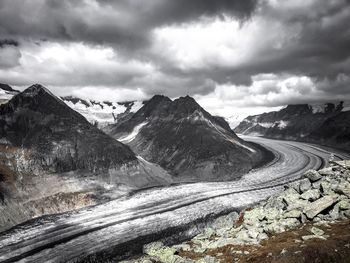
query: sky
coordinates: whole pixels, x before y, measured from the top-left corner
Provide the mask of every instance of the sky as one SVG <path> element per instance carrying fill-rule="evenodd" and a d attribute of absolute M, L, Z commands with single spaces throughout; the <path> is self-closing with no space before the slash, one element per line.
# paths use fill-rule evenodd
<path fill-rule="evenodd" d="M 0 82 L 22 89 L 36 83 L 42 84 L 58 95 L 69 95 L 100 100 L 128 101 L 133 100 L 146 100 L 156 94 L 162 94 L 174 98 L 187 95 L 193 96 L 210 113 L 227 117 L 254 114 L 277 109 L 287 104 L 306 103 L 321 103 L 331 100 L 350 100 L 350 0 L 151 0 L 0 0 Z"/>

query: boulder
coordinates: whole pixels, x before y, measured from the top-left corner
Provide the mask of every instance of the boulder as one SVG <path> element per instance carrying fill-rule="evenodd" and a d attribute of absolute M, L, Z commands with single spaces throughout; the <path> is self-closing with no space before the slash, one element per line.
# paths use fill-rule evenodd
<path fill-rule="evenodd" d="M 315 227 L 311 227 L 309 231 L 313 234 L 316 235 L 320 236 L 324 235 L 324 231 L 322 229 Z"/>
<path fill-rule="evenodd" d="M 314 170 L 309 170 L 303 175 L 307 178 L 312 182 L 314 182 L 319 180 L 323 177 L 316 171 Z"/>
<path fill-rule="evenodd" d="M 343 181 L 337 185 L 334 189 L 335 192 L 338 193 L 345 195 L 350 198 L 350 183 L 346 181 Z"/>
<path fill-rule="evenodd" d="M 330 196 L 325 196 L 321 198 L 311 203 L 310 203 L 306 206 L 305 206 L 303 211 L 308 218 L 311 219 L 312 219 L 320 213 L 334 204 L 337 200 L 337 198 Z"/>
<path fill-rule="evenodd" d="M 318 181 L 312 183 L 312 188 L 315 189 L 321 190 L 321 184 L 322 180 L 318 180 Z"/>
<path fill-rule="evenodd" d="M 350 169 L 350 160 L 342 160 L 344 161 L 340 161 L 334 162 L 337 164 L 347 169 Z"/>
<path fill-rule="evenodd" d="M 300 193 L 302 193 L 310 189 L 311 189 L 312 186 L 310 180 L 307 178 L 306 178 L 302 180 L 301 179 L 299 187 L 300 191 Z"/>
<path fill-rule="evenodd" d="M 286 207 L 286 205 L 284 201 L 282 196 L 271 196 L 267 201 L 265 204 L 264 208 L 267 209 L 272 208 L 276 208 L 280 210 L 284 210 Z M 296 191 L 298 191 L 294 189 L 295 188 L 292 188 Z M 298 187 L 299 189 L 299 186 Z"/>
<path fill-rule="evenodd" d="M 320 196 L 320 191 L 317 189 L 312 189 L 308 190 L 302 194 L 301 195 L 300 197 L 305 200 L 312 201 L 313 201 L 317 200 Z"/>
<path fill-rule="evenodd" d="M 253 225 L 264 219 L 266 214 L 265 213 L 264 209 L 261 207 L 257 207 L 248 211 L 245 211 L 244 216 L 244 223 L 249 225 Z"/>
<path fill-rule="evenodd" d="M 305 235 L 307 236 L 302 236 L 302 239 L 305 241 L 312 239 L 319 239 L 326 240 L 326 237 L 317 235 Z"/>
<path fill-rule="evenodd" d="M 300 218 L 302 213 L 300 210 L 294 209 L 295 210 L 288 211 L 283 214 L 283 217 L 286 218 Z"/>
<path fill-rule="evenodd" d="M 329 168 L 324 168 L 318 171 L 319 174 L 323 176 L 332 176 L 333 174 L 333 168 L 331 167 L 327 167 Z"/>
<path fill-rule="evenodd" d="M 339 205 L 339 208 L 342 210 L 346 210 L 350 209 L 350 200 L 348 199 L 344 199 L 338 202 Z"/>
<path fill-rule="evenodd" d="M 167 247 L 161 242 L 154 242 L 149 244 L 148 244 L 143 247 L 143 252 L 148 255 L 157 258 L 160 262 L 165 263 L 185 263 L 192 262 L 188 260 L 181 257 L 177 255 L 175 255 L 176 249 L 174 248 Z"/>

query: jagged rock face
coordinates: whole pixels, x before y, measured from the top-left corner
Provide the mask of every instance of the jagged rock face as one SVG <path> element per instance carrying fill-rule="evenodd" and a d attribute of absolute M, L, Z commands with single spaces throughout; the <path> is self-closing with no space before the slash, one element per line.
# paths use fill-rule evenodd
<path fill-rule="evenodd" d="M 350 112 L 348 107 L 345 107 L 343 102 L 335 104 L 331 103 L 325 104 L 323 108 L 319 106 L 304 104 L 294 105 L 290 105 L 280 111 L 274 112 L 264 113 L 260 115 L 250 116 L 245 119 L 235 128 L 235 132 L 248 135 L 259 135 L 271 138 L 281 139 L 300 140 L 340 147 L 346 149 L 350 149 L 350 145 L 349 141 L 350 135 Z"/>
<path fill-rule="evenodd" d="M 65 105 L 66 104 L 43 87 L 39 85 L 34 85 L 15 96 L 6 104 L 0 106 L 0 137 L 12 146 L 19 147 L 31 150 L 32 158 L 38 164 L 46 170 L 50 170 L 54 172 L 66 172 L 71 170 L 82 169 L 95 170 L 113 168 L 132 161 L 136 161 L 136 158 L 130 148 L 114 140 L 93 126 L 82 116 Z"/>
<path fill-rule="evenodd" d="M 224 119 L 212 116 L 207 112 L 191 97 L 182 97 L 173 101 L 164 96 L 156 95 L 128 120 L 108 127 L 105 131 L 115 138 L 131 146 L 134 151 L 150 161 L 158 164 L 183 180 L 218 180 L 231 179 L 238 176 L 252 168 L 259 155 L 257 150 L 237 137 Z"/>

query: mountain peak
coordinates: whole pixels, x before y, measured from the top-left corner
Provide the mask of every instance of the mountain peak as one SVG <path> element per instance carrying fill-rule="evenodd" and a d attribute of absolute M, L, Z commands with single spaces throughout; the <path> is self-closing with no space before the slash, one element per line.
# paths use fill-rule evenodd
<path fill-rule="evenodd" d="M 22 94 L 26 95 L 27 96 L 34 96 L 45 93 L 49 94 L 51 96 L 56 97 L 56 96 L 52 94 L 49 90 L 40 84 L 35 84 L 31 86 L 23 91 Z"/>
<path fill-rule="evenodd" d="M 0 83 L 0 89 L 11 92 L 17 92 L 19 91 L 15 90 L 10 86 L 8 84 Z"/>

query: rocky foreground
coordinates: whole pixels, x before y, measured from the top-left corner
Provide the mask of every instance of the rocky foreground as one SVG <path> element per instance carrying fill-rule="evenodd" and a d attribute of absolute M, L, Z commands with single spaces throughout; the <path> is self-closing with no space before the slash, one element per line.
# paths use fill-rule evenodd
<path fill-rule="evenodd" d="M 215 220 L 211 226 L 206 228 L 203 233 L 186 242 L 169 247 L 160 242 L 155 242 L 144 246 L 144 256 L 124 262 L 131 263 L 143 263 L 161 262 L 165 263 L 206 262 L 210 263 L 225 262 L 350 262 L 350 161 L 342 161 L 340 162 L 332 162 L 329 167 L 318 171 L 312 170 L 305 173 L 302 180 L 289 184 L 281 194 L 273 196 L 251 208 L 247 208 L 239 214 L 234 212 Z"/>

